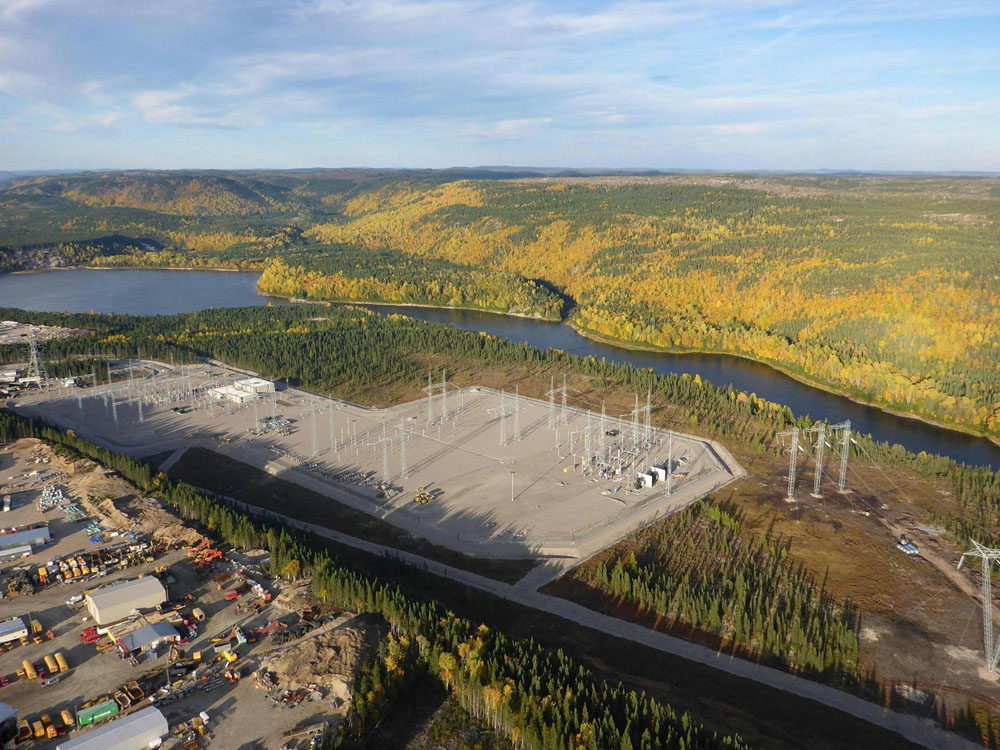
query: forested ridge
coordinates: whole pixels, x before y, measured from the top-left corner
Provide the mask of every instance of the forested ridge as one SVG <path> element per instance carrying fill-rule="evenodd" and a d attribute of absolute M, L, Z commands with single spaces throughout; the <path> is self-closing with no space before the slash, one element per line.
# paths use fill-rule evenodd
<path fill-rule="evenodd" d="M 559 315 L 564 297 L 572 301 L 574 326 L 590 334 L 643 346 L 732 352 L 776 365 L 799 377 L 875 404 L 1000 438 L 1000 183 L 996 179 L 839 176 L 606 178 L 501 180 L 483 173 L 318 170 L 299 172 L 118 173 L 26 178 L 0 186 L 0 252 L 118 235 L 151 240 L 165 249 L 67 260 L 92 264 L 270 269 L 262 287 L 273 292 L 296 291 L 307 297 L 470 307 L 546 317 Z"/>
<path fill-rule="evenodd" d="M 184 484 L 175 484 L 143 462 L 102 449 L 68 432 L 6 412 L 0 412 L 0 443 L 24 437 L 40 438 L 71 455 L 89 458 L 115 470 L 142 489 L 163 499 L 181 514 L 240 549 L 267 548 L 272 574 L 289 578 L 312 575 L 312 592 L 320 601 L 357 612 L 377 612 L 391 624 L 392 635 L 381 644 L 378 662 L 354 684 L 352 708 L 336 734 L 325 739 L 325 747 L 347 750 L 379 746 L 368 742 L 388 701 L 397 698 L 414 671 L 425 670 L 439 679 L 457 696 L 463 706 L 507 735 L 516 746 L 531 750 L 722 750 L 748 747 L 738 738 L 706 732 L 697 720 L 637 691 L 603 681 L 571 657 L 544 649 L 534 641 L 514 639 L 463 618 L 422 597 L 358 571 L 337 559 L 314 541 L 290 534 L 286 529 L 247 517 Z"/>

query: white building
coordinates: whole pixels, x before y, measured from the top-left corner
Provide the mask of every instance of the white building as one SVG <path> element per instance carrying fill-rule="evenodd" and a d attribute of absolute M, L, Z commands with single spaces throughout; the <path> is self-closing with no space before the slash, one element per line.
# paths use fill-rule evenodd
<path fill-rule="evenodd" d="M 275 392 L 275 386 L 273 382 L 257 377 L 249 377 L 235 382 L 234 385 L 239 390 L 249 393 L 259 394 Z"/>
<path fill-rule="evenodd" d="M 217 399 L 221 401 L 229 401 L 240 404 L 246 403 L 254 400 L 258 398 L 258 394 L 254 392 L 242 390 L 232 385 L 227 385 L 214 388 L 210 390 L 210 394 Z"/>
<path fill-rule="evenodd" d="M 15 617 L 0 623 L 0 644 L 4 644 L 16 640 L 28 637 L 28 628 L 20 617 Z"/>
<path fill-rule="evenodd" d="M 169 729 L 166 718 L 159 709 L 151 706 L 58 745 L 56 750 L 145 750 L 151 747 L 158 747 L 162 739 L 168 735 Z"/>
<path fill-rule="evenodd" d="M 124 581 L 103 587 L 85 596 L 85 603 L 88 611 L 100 626 L 123 619 L 138 610 L 152 609 L 166 601 L 166 591 L 162 584 L 156 577 L 148 576 L 142 578 Z"/>

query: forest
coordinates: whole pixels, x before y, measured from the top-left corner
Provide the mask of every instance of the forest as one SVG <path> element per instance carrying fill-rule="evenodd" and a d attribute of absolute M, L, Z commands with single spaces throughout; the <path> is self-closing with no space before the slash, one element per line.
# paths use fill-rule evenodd
<path fill-rule="evenodd" d="M 499 179 L 503 173 L 320 170 L 297 172 L 91 174 L 26 179 L 0 185 L 0 252 L 11 255 L 29 246 L 55 248 L 111 235 L 148 240 L 157 248 L 66 260 L 105 266 L 160 266 L 270 269 L 261 288 L 317 299 L 377 301 L 470 307 L 550 318 L 568 312 L 573 325 L 588 335 L 654 348 L 730 352 L 765 362 L 805 380 L 867 402 L 971 432 L 1000 436 L 1000 180 L 979 177 L 767 176 L 748 175 Z"/>
<path fill-rule="evenodd" d="M 857 613 L 849 603 L 832 601 L 808 572 L 787 561 L 787 549 L 764 533 L 752 539 L 743 530 L 737 512 L 706 500 L 639 534 L 638 538 L 600 553 L 595 560 L 574 569 L 574 575 L 588 585 L 663 618 L 669 623 L 689 626 L 700 632 L 719 636 L 724 648 L 754 659 L 837 683 L 855 685 L 860 679 Z"/>

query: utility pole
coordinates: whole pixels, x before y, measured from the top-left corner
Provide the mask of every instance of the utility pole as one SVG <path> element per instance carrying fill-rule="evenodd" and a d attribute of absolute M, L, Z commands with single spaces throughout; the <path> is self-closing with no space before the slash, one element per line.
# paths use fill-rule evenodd
<path fill-rule="evenodd" d="M 554 400 L 555 393 L 554 380 L 554 376 L 550 376 L 550 389 L 548 393 L 549 399 L 548 425 L 549 429 L 553 429 L 555 425 Z"/>

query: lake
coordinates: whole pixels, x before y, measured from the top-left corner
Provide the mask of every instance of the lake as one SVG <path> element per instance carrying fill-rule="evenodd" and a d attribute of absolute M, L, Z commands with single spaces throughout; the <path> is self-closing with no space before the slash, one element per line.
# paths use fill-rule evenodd
<path fill-rule="evenodd" d="M 430 322 L 486 333 L 543 348 L 556 348 L 575 354 L 628 363 L 660 373 L 687 373 L 722 386 L 731 383 L 736 388 L 791 407 L 795 413 L 837 422 L 850 419 L 854 429 L 873 434 L 877 439 L 900 444 L 913 451 L 944 454 L 962 462 L 1000 467 L 1000 446 L 989 441 L 898 416 L 804 385 L 765 365 L 729 355 L 676 354 L 634 351 L 587 340 L 567 325 L 480 312 L 380 305 L 369 308 L 381 314 L 399 313 Z M 287 303 L 257 294 L 255 288 L 257 273 L 210 271 L 123 270 L 110 271 L 75 269 L 24 274 L 0 275 L 0 306 L 42 311 L 95 312 L 147 315 L 191 312 L 207 308 Z"/>

